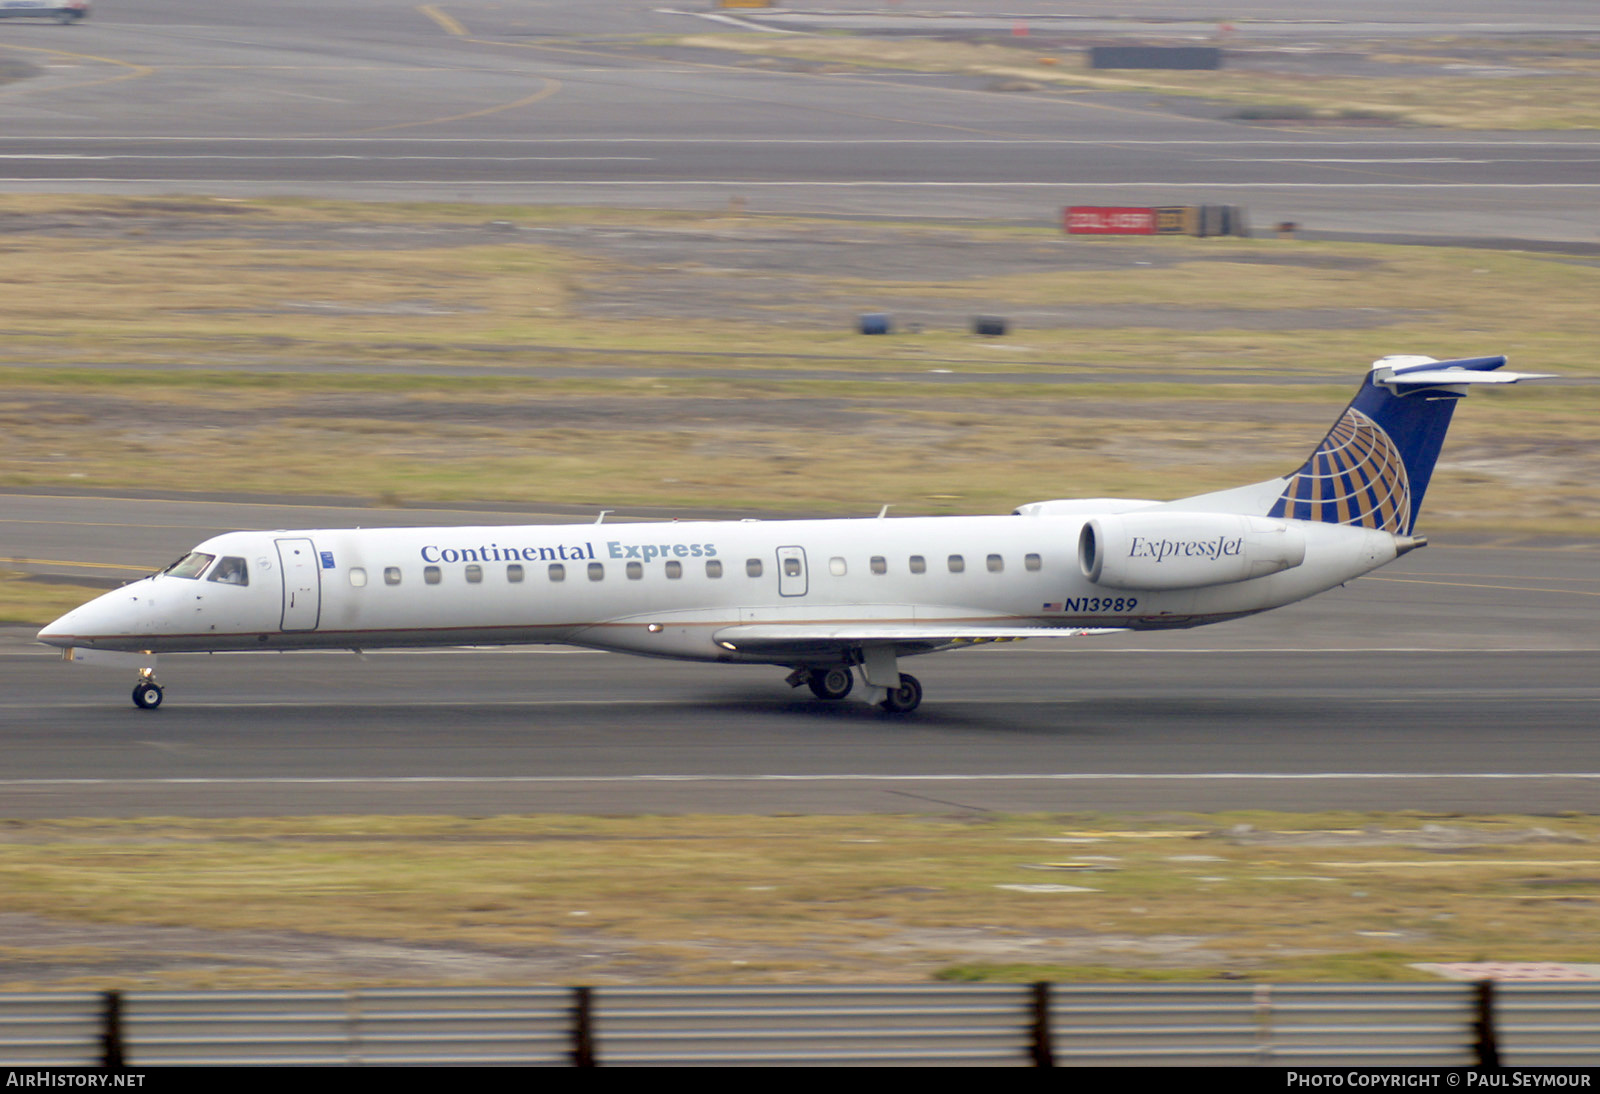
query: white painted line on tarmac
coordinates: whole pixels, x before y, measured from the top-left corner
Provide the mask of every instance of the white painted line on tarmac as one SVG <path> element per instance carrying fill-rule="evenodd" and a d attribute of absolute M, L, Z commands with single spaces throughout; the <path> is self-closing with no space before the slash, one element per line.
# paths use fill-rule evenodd
<path fill-rule="evenodd" d="M 320 162 L 333 161 L 389 162 L 412 161 L 458 163 L 462 162 L 519 163 L 552 162 L 654 162 L 658 157 L 613 155 L 605 156 L 469 156 L 403 154 L 378 156 L 347 154 L 281 154 L 268 149 L 257 155 L 243 155 L 216 153 L 190 153 L 171 155 L 159 155 L 124 153 L 49 153 L 41 154 L 19 153 L 0 154 L 0 160 L 63 160 L 86 161 L 145 160 L 160 162 L 214 161 L 254 162 L 268 160 L 275 162 L 294 161 Z"/>
<path fill-rule="evenodd" d="M 1528 780 L 1538 781 L 1571 780 L 1600 782 L 1600 772 L 1466 773 L 1269 773 L 1223 772 L 1183 773 L 1158 772 L 1074 773 L 964 774 L 712 774 L 708 773 L 545 776 L 333 776 L 86 778 L 0 779 L 0 787 L 99 786 L 177 786 L 181 785 L 240 786 L 348 785 L 401 786 L 428 785 L 569 785 L 651 783 L 863 783 L 1114 782 L 1147 781 L 1177 782 L 1284 781 L 1290 782 L 1331 781 L 1393 782 L 1417 780 L 1474 782 Z"/>
<path fill-rule="evenodd" d="M 1427 148 L 1466 147 L 1518 151 L 1528 148 L 1570 148 L 1600 151 L 1600 140 L 1518 140 L 1511 142 L 1466 139 L 1432 140 L 1419 144 L 1409 137 L 1403 144 L 1377 140 L 1320 140 L 1308 138 L 1265 140 L 1239 139 L 1147 139 L 1031 137 L 1001 138 L 951 137 L 775 137 L 618 137 L 614 136 L 528 137 L 483 136 L 479 137 L 267 136 L 207 136 L 167 135 L 136 138 L 138 144 L 165 143 L 335 143 L 341 145 L 367 143 L 448 144 L 625 144 L 632 143 L 702 145 L 892 145 L 927 144 L 1114 146 L 1291 147 L 1337 148 L 1341 147 L 1396 148 L 1405 151 Z M 32 137 L 0 137 L 0 146 L 9 143 L 102 143 L 130 139 L 93 136 L 52 135 Z"/>
<path fill-rule="evenodd" d="M 1478 190 L 1501 191 L 1542 190 L 1600 190 L 1600 183 L 1455 183 L 1327 182 L 1247 182 L 1224 180 L 1197 182 L 1149 182 L 1141 181 L 1089 182 L 1061 179 L 1046 181 L 919 181 L 871 180 L 805 181 L 726 179 L 561 179 L 455 180 L 442 179 L 357 178 L 333 181 L 335 186 L 433 186 L 499 188 L 521 186 L 575 188 L 620 187 L 741 187 L 819 189 L 1031 189 L 1080 190 L 1091 189 L 1280 190 Z M 55 185 L 92 183 L 137 185 L 174 184 L 304 186 L 317 180 L 269 178 L 209 178 L 199 179 L 73 176 L 60 177 L 0 176 L 0 183 Z"/>
<path fill-rule="evenodd" d="M 1592 164 L 1600 161 L 1592 158 L 1522 158 L 1386 157 L 1378 156 L 1339 158 L 1322 157 L 1253 157 L 1207 158 L 1204 163 L 1258 163 L 1368 165 L 1433 164 L 1460 164 L 1477 165 L 1493 163 L 1498 164 Z"/>

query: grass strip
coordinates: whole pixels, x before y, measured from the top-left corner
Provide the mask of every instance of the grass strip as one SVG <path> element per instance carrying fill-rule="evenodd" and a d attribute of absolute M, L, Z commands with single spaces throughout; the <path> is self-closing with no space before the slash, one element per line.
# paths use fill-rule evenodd
<path fill-rule="evenodd" d="M 498 982 L 494 972 L 473 971 L 472 955 L 555 961 L 560 981 L 669 983 L 1073 979 L 1420 980 L 1412 963 L 1475 960 L 1600 962 L 1587 911 L 1600 901 L 1600 821 L 1588 816 L 1471 818 L 1415 814 L 1176 814 L 1167 816 L 721 817 L 354 817 L 13 821 L 0 828 L 0 913 L 12 917 L 0 991 L 60 987 L 328 987 L 328 975 L 251 947 L 251 932 L 270 932 L 278 952 L 298 938 L 346 970 L 350 952 L 369 942 L 457 955 L 463 972 L 344 972 L 339 979 L 354 983 Z M 149 945 L 129 951 L 128 929 L 147 930 Z M 117 944 L 95 942 L 94 930 L 116 931 Z M 63 942 L 65 926 L 88 930 Z"/>

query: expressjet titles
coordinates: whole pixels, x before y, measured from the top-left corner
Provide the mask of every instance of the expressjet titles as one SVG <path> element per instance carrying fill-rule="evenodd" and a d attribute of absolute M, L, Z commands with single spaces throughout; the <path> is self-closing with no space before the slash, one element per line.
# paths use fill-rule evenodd
<path fill-rule="evenodd" d="M 437 545 L 427 545 L 421 548 L 421 558 L 426 563 L 543 561 L 565 561 L 590 560 L 598 558 L 593 542 L 549 547 L 502 547 L 497 544 L 481 545 L 477 547 L 441 547 Z M 659 557 L 693 558 L 717 556 L 715 544 L 628 544 L 618 541 L 610 541 L 605 544 L 608 558 L 652 560 Z"/>
<path fill-rule="evenodd" d="M 1217 540 L 1194 541 L 1155 540 L 1137 536 L 1132 536 L 1128 558 L 1144 557 L 1152 558 L 1159 562 L 1171 557 L 1201 557 L 1212 560 L 1242 554 L 1243 537 L 1228 538 L 1220 536 Z"/>

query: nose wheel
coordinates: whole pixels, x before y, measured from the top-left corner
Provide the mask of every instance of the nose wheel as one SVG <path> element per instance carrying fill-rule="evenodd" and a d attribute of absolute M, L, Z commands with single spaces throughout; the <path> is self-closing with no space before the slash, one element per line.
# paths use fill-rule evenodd
<path fill-rule="evenodd" d="M 163 689 L 154 679 L 152 675 L 142 674 L 132 693 L 132 699 L 135 706 L 141 709 L 154 709 L 160 706 L 164 696 Z"/>

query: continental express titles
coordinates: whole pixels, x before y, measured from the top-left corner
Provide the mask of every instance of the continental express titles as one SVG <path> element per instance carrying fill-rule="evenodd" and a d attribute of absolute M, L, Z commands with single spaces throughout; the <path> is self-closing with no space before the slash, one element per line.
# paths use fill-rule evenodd
<path fill-rule="evenodd" d="M 576 543 L 547 546 L 507 546 L 494 543 L 466 546 L 424 545 L 420 552 L 422 561 L 429 564 L 465 562 L 517 562 L 594 560 L 599 558 L 652 560 L 658 558 L 709 558 L 718 555 L 715 543 L 691 543 L 645 544 L 610 541 L 603 544 L 604 554 L 597 553 L 596 545 L 590 541 Z"/>

